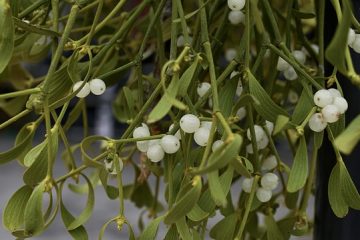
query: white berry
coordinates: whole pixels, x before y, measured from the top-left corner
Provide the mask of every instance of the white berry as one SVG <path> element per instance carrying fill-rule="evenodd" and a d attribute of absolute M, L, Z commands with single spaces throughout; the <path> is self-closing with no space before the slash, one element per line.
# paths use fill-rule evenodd
<path fill-rule="evenodd" d="M 164 158 L 165 153 L 163 149 L 159 144 L 154 144 L 156 145 L 149 146 L 149 147 L 146 154 L 147 154 L 147 156 L 150 160 L 150 161 L 154 162 L 158 162 Z"/>
<path fill-rule="evenodd" d="M 90 88 L 89 83 L 85 83 L 85 84 L 82 88 L 76 95 L 78 98 L 83 98 L 89 95 L 90 91 Z M 84 81 L 78 81 L 80 82 L 76 82 L 73 86 L 73 92 L 77 91 L 80 88 Z"/>
<path fill-rule="evenodd" d="M 179 129 L 175 134 L 174 136 L 178 138 L 180 141 L 181 139 L 181 134 Z M 173 129 L 174 125 L 175 124 L 171 124 L 169 128 L 169 132 L 170 131 Z"/>
<path fill-rule="evenodd" d="M 290 64 L 283 59 L 284 58 L 279 57 L 277 65 L 277 70 L 279 71 L 283 71 L 287 70 L 290 66 Z"/>
<path fill-rule="evenodd" d="M 235 58 L 237 54 L 237 53 L 236 49 L 232 48 L 228 48 L 230 49 L 226 49 L 225 54 L 225 59 L 229 62 Z"/>
<path fill-rule="evenodd" d="M 208 91 L 211 87 L 211 85 L 207 82 L 203 82 L 199 84 L 197 88 L 197 92 L 200 97 L 204 96 Z"/>
<path fill-rule="evenodd" d="M 324 107 L 321 112 L 325 121 L 329 123 L 333 123 L 337 121 L 338 120 L 340 115 L 340 111 L 338 107 L 335 105 L 331 104 Z"/>
<path fill-rule="evenodd" d="M 272 192 L 273 191 L 262 188 L 258 188 L 256 192 L 256 195 L 259 201 L 265 203 L 263 202 L 267 202 L 271 199 L 272 195 Z"/>
<path fill-rule="evenodd" d="M 289 68 L 284 71 L 284 76 L 287 80 L 292 81 L 298 78 L 298 76 L 295 70 L 291 65 Z"/>
<path fill-rule="evenodd" d="M 140 141 L 136 142 L 137 149 L 141 152 L 147 152 L 147 151 L 149 147 L 149 141 Z"/>
<path fill-rule="evenodd" d="M 334 100 L 336 97 L 342 97 L 342 96 L 339 90 L 338 90 L 334 88 L 331 88 L 327 90 L 331 93 L 331 94 Z"/>
<path fill-rule="evenodd" d="M 327 122 L 324 119 L 322 114 L 320 113 L 314 113 L 310 118 L 308 124 L 310 129 L 315 132 L 319 132 L 323 131 L 326 127 L 327 126 Z"/>
<path fill-rule="evenodd" d="M 320 107 L 324 107 L 332 103 L 333 101 L 333 97 L 331 93 L 327 90 L 325 89 L 321 89 L 316 92 L 314 96 L 314 101 L 315 105 L 319 106 Z"/>
<path fill-rule="evenodd" d="M 264 171 L 269 171 L 275 168 L 278 164 L 275 156 L 273 155 L 268 156 L 266 159 L 265 158 L 262 164 L 261 169 Z"/>
<path fill-rule="evenodd" d="M 252 187 L 254 179 L 255 178 L 244 178 L 242 182 L 241 181 L 241 186 L 244 192 L 249 193 L 251 192 Z"/>
<path fill-rule="evenodd" d="M 236 91 L 236 95 L 239 96 L 242 94 L 243 90 L 243 88 L 241 80 L 239 80 L 237 86 Z"/>
<path fill-rule="evenodd" d="M 228 0 L 228 7 L 232 10 L 239 11 L 244 8 L 245 4 L 245 0 Z"/>
<path fill-rule="evenodd" d="M 306 56 L 304 52 L 299 50 L 294 50 L 292 53 L 292 54 L 297 61 L 302 64 L 304 64 L 306 60 Z"/>
<path fill-rule="evenodd" d="M 246 148 L 246 152 L 250 154 L 253 154 L 253 148 L 251 143 L 247 145 Z"/>
<path fill-rule="evenodd" d="M 236 113 L 236 115 L 239 119 L 240 120 L 244 119 L 246 116 L 246 108 L 244 107 L 242 107 L 238 109 Z"/>
<path fill-rule="evenodd" d="M 274 190 L 278 185 L 279 179 L 277 175 L 273 173 L 267 173 L 263 175 L 261 179 L 261 186 L 265 189 L 270 190 Z"/>
<path fill-rule="evenodd" d="M 254 128 L 256 141 L 258 141 L 264 137 L 265 136 L 266 136 L 265 132 L 262 127 L 258 125 L 254 125 Z M 251 138 L 251 134 L 250 127 L 247 131 L 247 137 L 249 140 L 253 140 Z"/>
<path fill-rule="evenodd" d="M 269 140 L 267 136 L 265 134 L 265 136 L 261 138 L 261 139 L 257 141 L 257 146 L 259 150 L 264 149 L 268 146 L 269 142 Z"/>
<path fill-rule="evenodd" d="M 299 99 L 299 95 L 295 92 L 296 91 L 290 90 L 288 96 L 288 101 L 293 104 L 297 103 Z"/>
<path fill-rule="evenodd" d="M 185 40 L 183 35 L 179 35 L 181 36 L 178 36 L 177 41 L 177 47 L 183 47 L 185 44 Z"/>
<path fill-rule="evenodd" d="M 135 138 L 139 138 L 148 137 L 150 136 L 150 132 L 148 127 L 146 127 L 148 126 L 144 124 L 140 127 L 138 127 L 134 129 L 133 136 Z"/>
<path fill-rule="evenodd" d="M 100 79 L 92 79 L 89 83 L 91 92 L 95 95 L 101 95 L 105 92 L 106 88 L 106 85 L 104 81 Z"/>
<path fill-rule="evenodd" d="M 355 52 L 360 53 L 360 34 L 356 34 L 356 36 L 354 42 L 350 45 L 353 49 Z"/>
<path fill-rule="evenodd" d="M 198 128 L 199 130 L 200 125 L 200 121 L 198 117 L 194 115 L 190 114 L 187 114 L 183 116 L 182 117 L 180 120 L 180 126 L 183 131 L 187 133 L 194 133 Z"/>
<path fill-rule="evenodd" d="M 117 174 L 116 169 L 114 162 L 114 160 L 110 161 L 106 159 L 104 161 L 105 165 L 105 169 L 112 175 L 116 175 Z M 118 160 L 120 172 L 123 170 L 123 163 L 119 158 Z"/>
<path fill-rule="evenodd" d="M 202 127 L 206 128 L 210 130 L 212 126 L 212 121 L 201 121 L 200 126 L 201 127 Z"/>
<path fill-rule="evenodd" d="M 220 148 L 224 143 L 224 141 L 222 140 L 218 140 L 214 142 L 212 146 L 212 150 L 213 152 Z"/>
<path fill-rule="evenodd" d="M 245 14 L 240 11 L 230 11 L 228 16 L 228 20 L 229 20 L 231 24 L 236 25 L 240 23 L 244 22 L 245 18 Z"/>
<path fill-rule="evenodd" d="M 356 36 L 356 35 L 355 31 L 351 28 L 350 27 L 347 38 L 347 43 L 348 45 L 352 45 L 354 43 Z"/>
<path fill-rule="evenodd" d="M 201 127 L 195 131 L 194 135 L 194 139 L 197 144 L 201 146 L 205 146 L 207 145 L 210 133 L 210 131 L 209 129 L 204 127 Z"/>
<path fill-rule="evenodd" d="M 268 130 L 271 135 L 274 129 L 274 123 L 266 120 L 265 124 L 266 123 L 267 130 Z"/>
<path fill-rule="evenodd" d="M 167 135 L 163 137 L 162 137 L 161 141 L 161 145 L 165 153 L 171 154 L 175 153 L 179 150 L 180 146 L 180 143 L 178 138 L 172 135 Z"/>
<path fill-rule="evenodd" d="M 337 107 L 340 113 L 341 114 L 345 113 L 345 112 L 348 108 L 348 104 L 345 98 L 341 97 L 335 97 L 333 104 L 334 105 Z"/>
<path fill-rule="evenodd" d="M 311 44 L 311 47 L 318 56 L 319 53 L 319 46 L 316 44 Z"/>
<path fill-rule="evenodd" d="M 230 75 L 230 79 L 231 79 L 236 76 L 240 74 L 240 72 L 236 71 L 232 71 Z"/>

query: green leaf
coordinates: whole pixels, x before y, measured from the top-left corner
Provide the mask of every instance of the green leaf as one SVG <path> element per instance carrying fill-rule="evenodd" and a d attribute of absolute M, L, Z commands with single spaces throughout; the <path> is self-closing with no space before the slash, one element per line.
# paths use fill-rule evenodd
<path fill-rule="evenodd" d="M 92 213 L 94 206 L 95 201 L 94 190 L 91 182 L 86 175 L 82 174 L 80 175 L 84 177 L 88 186 L 88 195 L 87 202 L 85 207 L 79 216 L 72 221 L 67 227 L 68 230 L 73 230 L 79 227 L 85 223 L 90 217 Z"/>
<path fill-rule="evenodd" d="M 188 226 L 186 222 L 186 218 L 184 216 L 182 217 L 176 221 L 176 226 L 179 234 L 182 239 L 193 239 Z"/>
<path fill-rule="evenodd" d="M 209 216 L 209 213 L 202 210 L 200 206 L 197 203 L 187 215 L 187 217 L 191 220 L 195 222 L 201 221 Z"/>
<path fill-rule="evenodd" d="M 219 90 L 219 93 L 221 93 L 221 98 L 219 98 L 219 107 L 224 117 L 226 118 L 230 116 L 233 105 L 234 99 L 239 78 L 235 77 L 225 82 L 224 87 Z"/>
<path fill-rule="evenodd" d="M 351 25 L 351 18 L 352 14 L 349 1 L 343 0 L 342 9 L 343 7 L 342 17 L 337 27 L 335 34 L 332 39 L 325 52 L 326 59 L 339 70 L 343 73 L 347 72 L 346 67 L 345 54 L 347 50 L 348 46 L 347 41 L 348 32 Z"/>
<path fill-rule="evenodd" d="M 345 127 L 345 116 L 346 115 L 342 114 L 337 122 L 333 123 L 330 123 L 329 125 L 334 138 L 335 138 L 341 134 L 339 133 L 342 133 L 344 131 Z"/>
<path fill-rule="evenodd" d="M 31 147 L 31 143 L 33 139 L 35 132 L 36 127 L 32 124 L 34 123 L 29 123 L 24 126 L 19 132 L 16 138 L 15 146 L 9 150 L 5 152 L 0 153 L 0 164 L 4 164 L 19 157 L 23 154 Z"/>
<path fill-rule="evenodd" d="M 14 47 L 14 28 L 12 18 L 12 13 L 10 5 L 9 0 L 0 0 L 0 30 L 1 28 L 0 35 L 0 51 L 1 55 L 0 62 L 0 73 L 2 73 L 11 60 Z"/>
<path fill-rule="evenodd" d="M 245 178 L 249 178 L 251 177 L 251 173 L 249 171 L 247 163 L 252 167 L 252 166 L 251 162 L 247 159 L 243 157 L 238 156 L 234 158 L 231 164 L 235 171 L 241 175 L 247 177 Z M 244 164 L 243 162 L 244 159 Z"/>
<path fill-rule="evenodd" d="M 199 58 L 200 58 L 199 54 L 197 55 L 196 56 L 194 62 L 191 64 L 189 68 L 185 70 L 180 79 L 180 83 L 179 90 L 178 92 L 179 96 L 184 96 L 187 94 L 188 88 L 194 76 L 194 74 L 196 70 L 199 63 Z"/>
<path fill-rule="evenodd" d="M 331 208 L 336 216 L 341 218 L 347 215 L 348 211 L 348 204 L 346 203 L 344 195 L 342 193 L 342 188 L 341 181 L 341 165 L 338 161 L 332 170 L 332 171 L 330 175 L 328 186 L 328 196 Z"/>
<path fill-rule="evenodd" d="M 175 225 L 171 225 L 171 226 L 168 231 L 164 239 L 165 240 L 179 240 L 179 239 L 176 227 Z"/>
<path fill-rule="evenodd" d="M 335 141 L 335 145 L 337 146 L 340 151 L 346 154 L 350 154 L 358 143 L 360 139 L 360 116 L 357 116 L 342 133 L 336 137 Z"/>
<path fill-rule="evenodd" d="M 267 230 L 267 239 L 270 240 L 282 240 L 284 239 L 281 231 L 280 231 L 279 227 L 276 222 L 272 214 L 265 216 L 265 223 Z"/>
<path fill-rule="evenodd" d="M 357 210 L 360 210 L 360 196 L 355 185 L 354 184 L 348 171 L 344 163 L 345 162 L 340 162 L 341 180 L 341 184 L 342 194 L 348 206 Z"/>
<path fill-rule="evenodd" d="M 260 103 L 259 105 L 253 105 L 257 112 L 264 118 L 269 121 L 274 122 L 275 122 L 278 115 L 288 116 L 287 112 L 279 106 L 275 104 L 268 94 L 266 92 L 262 87 L 257 80 L 250 71 L 248 71 L 249 87 L 250 93 L 256 97 Z"/>
<path fill-rule="evenodd" d="M 45 223 L 42 211 L 43 198 L 43 194 L 45 189 L 45 186 L 44 181 L 34 188 L 34 189 L 26 205 L 24 213 L 24 220 L 25 232 L 29 234 L 30 236 L 34 236 L 40 233 L 44 229 L 45 225 Z"/>
<path fill-rule="evenodd" d="M 285 198 L 285 202 L 286 206 L 290 209 L 295 209 L 297 206 L 299 194 L 299 191 L 297 191 L 292 193 L 288 192 L 287 191 Z"/>
<path fill-rule="evenodd" d="M 171 224 L 176 222 L 183 217 L 189 212 L 190 212 L 197 202 L 200 196 L 202 187 L 202 181 L 200 176 L 195 176 L 192 181 L 188 183 L 183 186 L 183 189 L 180 190 L 179 193 L 178 197 L 175 203 L 165 216 L 164 222 L 167 224 Z"/>
<path fill-rule="evenodd" d="M 294 192 L 298 191 L 300 189 L 305 185 L 308 174 L 308 157 L 306 141 L 304 136 L 303 135 L 300 139 L 300 143 L 296 153 L 295 156 L 291 170 L 289 176 L 287 187 L 287 191 L 291 193 Z"/>
<path fill-rule="evenodd" d="M 27 203 L 32 193 L 32 188 L 26 185 L 16 191 L 9 200 L 4 209 L 2 219 L 4 227 L 10 231 L 13 232 L 20 229 L 23 229 L 24 225 L 24 210 Z"/>
<path fill-rule="evenodd" d="M 292 9 L 292 12 L 296 18 L 304 19 L 308 19 L 315 18 L 316 16 L 316 14 L 311 12 L 304 12 L 294 9 Z"/>
<path fill-rule="evenodd" d="M 289 121 L 289 117 L 288 116 L 280 115 L 276 118 L 276 120 L 274 128 L 273 135 L 275 135 L 279 133 L 287 126 Z"/>
<path fill-rule="evenodd" d="M 218 171 L 213 171 L 209 173 L 208 174 L 208 183 L 211 195 L 216 205 L 224 207 L 227 205 L 227 199 L 226 197 L 228 193 L 228 191 L 226 192 L 223 190 L 229 190 L 229 187 L 228 189 L 224 189 L 224 186 L 221 185 Z M 232 180 L 233 174 L 233 169 L 230 165 L 224 174 L 227 178 Z"/>
<path fill-rule="evenodd" d="M 234 139 L 230 142 L 226 142 L 214 152 L 210 155 L 207 166 L 206 166 L 202 168 L 193 170 L 193 173 L 197 174 L 201 174 L 210 172 L 221 168 L 227 165 L 237 156 L 242 143 L 242 137 L 238 134 L 234 134 Z"/>
<path fill-rule="evenodd" d="M 30 167 L 36 160 L 37 159 L 38 159 L 40 154 L 45 155 L 47 154 L 47 138 L 46 140 L 42 142 L 36 146 L 34 147 L 25 155 L 24 160 L 24 164 L 26 167 Z"/>
<path fill-rule="evenodd" d="M 164 216 L 159 216 L 161 217 L 158 217 L 149 223 L 149 224 L 146 228 L 142 233 L 139 238 L 139 240 L 151 240 L 156 239 L 156 235 L 158 230 L 159 225 L 164 218 Z"/>
<path fill-rule="evenodd" d="M 173 104 L 170 100 L 170 95 L 173 99 L 177 96 L 181 83 L 179 80 L 179 78 L 178 74 L 174 74 L 170 83 L 168 87 L 160 100 L 150 113 L 149 115 L 148 122 L 151 123 L 155 122 L 159 120 L 165 116 L 170 110 L 173 105 Z"/>
<path fill-rule="evenodd" d="M 238 216 L 236 213 L 230 214 L 232 215 L 227 216 L 218 222 L 214 226 L 210 231 L 210 237 L 216 240 L 223 240 L 234 239 L 233 235 L 234 235 L 236 225 L 238 221 Z"/>
<path fill-rule="evenodd" d="M 317 150 L 318 149 L 321 147 L 323 140 L 324 132 L 322 131 L 320 132 L 314 132 L 314 146 Z"/>

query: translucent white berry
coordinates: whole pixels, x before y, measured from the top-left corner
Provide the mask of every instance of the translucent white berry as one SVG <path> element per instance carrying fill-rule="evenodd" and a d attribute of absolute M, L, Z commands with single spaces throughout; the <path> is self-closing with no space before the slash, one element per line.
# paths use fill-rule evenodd
<path fill-rule="evenodd" d="M 240 23 L 244 22 L 245 18 L 245 14 L 240 11 L 230 11 L 228 16 L 228 20 L 229 20 L 231 24 L 236 25 Z"/>
<path fill-rule="evenodd" d="M 231 79 L 236 76 L 240 74 L 240 72 L 236 71 L 232 71 L 230 75 L 230 79 Z"/>
<path fill-rule="evenodd" d="M 265 189 L 269 190 L 273 190 L 278 186 L 279 180 L 278 176 L 276 174 L 272 173 L 267 173 L 263 175 L 261 179 L 261 186 Z"/>
<path fill-rule="evenodd" d="M 266 134 L 262 127 L 258 125 L 254 125 L 254 129 L 255 133 L 256 141 L 258 141 L 264 137 L 266 136 Z M 249 140 L 253 140 L 251 138 L 251 134 L 250 127 L 247 131 L 247 137 Z"/>
<path fill-rule="evenodd" d="M 310 118 L 308 124 L 310 129 L 315 132 L 319 132 L 323 131 L 326 127 L 327 126 L 327 122 L 324 119 L 322 114 L 320 113 L 314 113 Z"/>
<path fill-rule="evenodd" d="M 95 95 L 101 95 L 105 92 L 106 88 L 106 86 L 105 82 L 101 79 L 92 79 L 89 83 L 90 87 L 90 91 Z"/>
<path fill-rule="evenodd" d="M 239 80 L 237 86 L 236 91 L 236 95 L 239 96 L 242 94 L 243 90 L 243 88 L 241 80 Z"/>
<path fill-rule="evenodd" d="M 333 123 L 337 121 L 339 119 L 340 113 L 341 115 L 339 108 L 335 105 L 331 104 L 324 107 L 321 112 L 325 121 L 329 123 Z"/>
<path fill-rule="evenodd" d="M 149 146 L 149 147 L 146 153 L 148 158 L 153 162 L 158 162 L 164 158 L 165 153 L 163 149 L 159 144 L 154 144 L 156 145 Z"/>
<path fill-rule="evenodd" d="M 319 52 L 319 46 L 316 44 L 311 44 L 311 48 L 314 50 L 315 54 L 317 54 L 318 56 Z"/>
<path fill-rule="evenodd" d="M 272 192 L 273 191 L 262 188 L 258 188 L 256 192 L 256 195 L 259 201 L 265 203 L 263 202 L 267 202 L 271 199 L 272 195 Z"/>
<path fill-rule="evenodd" d="M 140 141 L 136 142 L 137 149 L 141 152 L 147 152 L 147 151 L 149 147 L 149 141 Z"/>
<path fill-rule="evenodd" d="M 230 49 L 226 49 L 225 54 L 225 59 L 229 62 L 235 58 L 237 54 L 237 53 L 236 49 L 232 48 L 228 48 Z"/>
<path fill-rule="evenodd" d="M 177 41 L 177 47 L 183 47 L 185 44 L 184 36 L 183 35 L 179 35 L 181 36 L 178 36 Z"/>
<path fill-rule="evenodd" d="M 360 34 L 356 34 L 356 36 L 354 42 L 350 45 L 353 49 L 355 52 L 360 53 Z"/>
<path fill-rule="evenodd" d="M 332 95 L 329 91 L 325 89 L 321 89 L 316 92 L 314 96 L 314 101 L 315 105 L 319 106 L 320 107 L 324 107 L 330 104 L 332 104 L 333 100 L 333 96 Z"/>
<path fill-rule="evenodd" d="M 180 120 L 180 126 L 183 131 L 187 133 L 194 133 L 198 128 L 199 130 L 200 125 L 200 121 L 198 117 L 192 114 L 187 114 L 183 116 L 182 117 Z"/>
<path fill-rule="evenodd" d="M 340 113 L 341 114 L 345 113 L 345 112 L 348 108 L 348 103 L 345 98 L 341 97 L 336 97 L 334 100 L 333 105 L 335 105 L 338 109 Z"/>
<path fill-rule="evenodd" d="M 212 150 L 213 152 L 220 148 L 224 143 L 224 141 L 222 140 L 218 140 L 214 142 L 212 146 Z"/>
<path fill-rule="evenodd" d="M 269 171 L 275 168 L 278 164 L 275 156 L 273 155 L 268 156 L 266 159 L 265 158 L 262 164 L 261 169 L 264 171 Z"/>
<path fill-rule="evenodd" d="M 288 96 L 288 101 L 293 104 L 296 104 L 298 102 L 299 98 L 299 96 L 295 91 L 291 90 L 290 89 Z"/>
<path fill-rule="evenodd" d="M 331 88 L 327 90 L 330 92 L 334 99 L 337 97 L 342 97 L 342 96 L 339 90 L 338 90 L 334 88 Z"/>
<path fill-rule="evenodd" d="M 280 71 L 284 71 L 290 67 L 290 64 L 283 59 L 284 58 L 279 57 L 277 65 L 277 70 Z"/>
<path fill-rule="evenodd" d="M 238 11 L 244 8 L 245 4 L 245 0 L 228 0 L 228 7 L 232 10 Z"/>
<path fill-rule="evenodd" d="M 210 130 L 212 126 L 212 121 L 201 121 L 200 126 L 201 127 L 202 127 L 206 128 Z"/>
<path fill-rule="evenodd" d="M 244 192 L 249 193 L 251 192 L 252 185 L 254 180 L 254 178 L 244 178 L 242 182 L 241 181 L 241 186 Z"/>
<path fill-rule="evenodd" d="M 151 139 L 153 140 L 149 140 L 147 141 L 149 146 L 156 145 L 160 145 L 161 144 L 161 140 L 159 139 Z"/>
<path fill-rule="evenodd" d="M 236 115 L 239 119 L 240 120 L 244 119 L 246 116 L 246 108 L 244 107 L 242 107 L 238 109 L 236 113 Z"/>
<path fill-rule="evenodd" d="M 295 70 L 291 65 L 289 68 L 284 71 L 284 75 L 285 79 L 290 80 L 288 81 L 292 81 L 298 78 L 298 76 Z"/>
<path fill-rule="evenodd" d="M 172 135 L 165 135 L 161 140 L 161 145 L 165 153 L 171 154 L 175 153 L 179 150 L 180 146 L 180 143 L 178 138 Z"/>
<path fill-rule="evenodd" d="M 195 131 L 194 135 L 194 139 L 197 144 L 201 146 L 205 146 L 207 145 L 210 133 L 210 131 L 209 129 L 204 127 L 201 127 Z"/>
<path fill-rule="evenodd" d="M 117 174 L 116 170 L 116 166 L 115 165 L 114 160 L 110 160 L 106 159 L 104 160 L 105 168 L 111 175 L 115 175 Z M 119 168 L 121 172 L 123 169 L 123 162 L 119 159 L 118 158 Z"/>
<path fill-rule="evenodd" d="M 300 50 L 294 50 L 292 53 L 292 54 L 294 57 L 299 63 L 304 64 L 306 60 L 306 56 L 304 52 Z"/>
<path fill-rule="evenodd" d="M 257 146 L 259 150 L 264 149 L 268 146 L 269 142 L 269 140 L 267 136 L 265 134 L 265 136 L 261 138 L 261 139 L 257 141 Z"/>
<path fill-rule="evenodd" d="M 199 84 L 197 88 L 197 92 L 200 97 L 204 96 L 211 87 L 211 85 L 207 82 L 203 82 Z"/>
<path fill-rule="evenodd" d="M 150 136 L 150 132 L 149 129 L 146 124 L 144 124 L 140 127 L 138 127 L 134 129 L 133 136 L 135 138 L 139 138 L 148 137 Z"/>
<path fill-rule="evenodd" d="M 247 145 L 246 148 L 246 152 L 250 154 L 253 154 L 253 148 L 251 143 Z"/>
<path fill-rule="evenodd" d="M 347 38 L 347 43 L 348 45 L 352 45 L 354 43 L 356 36 L 356 35 L 355 31 L 351 28 L 350 27 Z"/>
<path fill-rule="evenodd" d="M 272 133 L 274 129 L 274 123 L 266 120 L 265 124 L 266 122 L 266 126 L 270 134 L 272 134 Z"/>
<path fill-rule="evenodd" d="M 179 129 L 175 134 L 174 136 L 178 138 L 180 141 L 181 139 L 181 134 Z M 170 131 L 173 129 L 174 125 L 175 124 L 171 124 L 169 128 L 169 132 Z"/>
<path fill-rule="evenodd" d="M 85 83 L 85 84 L 82 88 L 76 95 L 78 98 L 83 98 L 89 95 L 90 91 L 90 88 L 89 83 Z M 73 92 L 77 91 L 80 88 L 84 81 L 78 81 L 80 82 L 76 82 L 73 86 Z"/>

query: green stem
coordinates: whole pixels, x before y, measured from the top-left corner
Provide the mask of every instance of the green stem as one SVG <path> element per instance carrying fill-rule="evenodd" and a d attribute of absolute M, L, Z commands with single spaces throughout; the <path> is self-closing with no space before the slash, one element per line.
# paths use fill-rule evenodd
<path fill-rule="evenodd" d="M 96 27 L 97 29 L 99 19 L 102 11 L 104 0 L 99 0 L 98 6 L 95 15 L 94 20 L 91 27 L 90 31 L 87 35 L 87 36 L 86 40 L 85 45 L 90 45 L 92 38 L 96 32 Z"/>
<path fill-rule="evenodd" d="M 1 124 L 0 125 L 0 130 L 5 128 L 6 127 L 15 122 L 21 118 L 25 116 L 31 112 L 31 110 L 27 109 L 24 110 L 13 117 L 9 119 Z"/>
<path fill-rule="evenodd" d="M 41 88 L 37 88 L 39 87 L 35 88 L 23 90 L 12 92 L 10 93 L 0 94 L 0 100 L 5 99 L 16 97 L 27 95 L 28 95 L 41 92 Z"/>
<path fill-rule="evenodd" d="M 204 167 L 209 156 L 210 155 L 215 134 L 216 134 L 217 118 L 214 117 L 212 123 L 209 136 L 208 142 L 205 148 L 204 154 L 203 154 L 201 162 L 199 168 L 200 169 Z"/>
<path fill-rule="evenodd" d="M 117 155 L 116 153 L 116 158 L 114 159 L 115 167 L 117 175 L 117 179 L 119 195 L 119 215 L 122 216 L 124 215 L 124 197 L 123 188 L 122 175 L 122 171 L 120 170 L 119 161 L 121 161 Z"/>
<path fill-rule="evenodd" d="M 253 113 L 252 108 L 253 107 L 249 104 L 247 108 L 247 114 L 249 121 L 249 126 L 251 138 L 252 139 L 251 142 L 253 150 L 254 158 L 253 164 L 254 166 L 254 170 L 255 172 L 259 172 L 260 170 L 260 164 L 258 150 L 257 141 L 254 126 L 255 125 Z"/>
<path fill-rule="evenodd" d="M 250 0 L 246 1 L 246 5 L 245 7 L 246 11 L 245 20 L 245 34 L 246 40 L 245 38 L 246 44 L 245 42 L 246 47 L 245 54 L 245 67 L 248 68 L 250 64 L 250 48 L 251 30 L 250 13 Z"/>
<path fill-rule="evenodd" d="M 180 19 L 182 30 L 184 37 L 185 42 L 185 46 L 190 46 L 190 40 L 188 31 L 186 22 L 182 5 L 181 0 L 174 0 Z"/>
<path fill-rule="evenodd" d="M 220 110 L 219 103 L 218 91 L 217 86 L 217 82 L 216 78 L 215 67 L 212 54 L 211 45 L 209 41 L 207 41 L 203 43 L 203 44 L 209 65 L 209 70 L 211 85 L 211 89 L 213 97 L 213 112 L 216 112 Z"/>

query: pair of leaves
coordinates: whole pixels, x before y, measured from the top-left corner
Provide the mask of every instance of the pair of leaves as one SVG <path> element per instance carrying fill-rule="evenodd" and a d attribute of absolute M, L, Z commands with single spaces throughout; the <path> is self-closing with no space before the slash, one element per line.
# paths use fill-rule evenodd
<path fill-rule="evenodd" d="M 347 215 L 349 207 L 354 208 L 352 209 L 360 210 L 360 196 L 349 174 L 345 165 L 343 161 L 338 161 L 334 167 L 332 171 L 329 179 L 328 188 L 328 194 L 330 205 L 334 213 L 338 217 L 343 217 Z"/>

